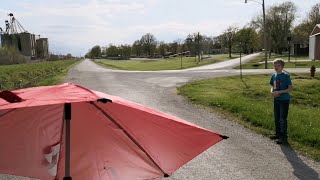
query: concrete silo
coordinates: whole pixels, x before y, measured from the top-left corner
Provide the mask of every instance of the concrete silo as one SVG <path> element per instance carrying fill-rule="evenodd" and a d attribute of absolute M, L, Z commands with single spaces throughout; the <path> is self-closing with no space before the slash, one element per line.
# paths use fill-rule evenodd
<path fill-rule="evenodd" d="M 38 58 L 43 58 L 47 57 L 49 53 L 48 42 L 48 38 L 38 38 L 40 39 L 36 40 L 36 53 Z"/>
<path fill-rule="evenodd" d="M 25 32 L 18 34 L 20 35 L 21 49 L 21 53 L 26 56 L 35 56 L 35 36 L 32 34 Z"/>

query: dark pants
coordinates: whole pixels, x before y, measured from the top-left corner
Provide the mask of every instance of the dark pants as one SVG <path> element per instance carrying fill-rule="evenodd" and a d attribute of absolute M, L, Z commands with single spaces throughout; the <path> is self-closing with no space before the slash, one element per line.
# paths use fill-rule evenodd
<path fill-rule="evenodd" d="M 289 102 L 291 101 L 287 100 L 282 101 L 280 100 L 275 100 L 274 103 L 274 116 L 276 132 L 276 135 L 282 138 L 287 138 L 287 119 L 289 107 Z"/>

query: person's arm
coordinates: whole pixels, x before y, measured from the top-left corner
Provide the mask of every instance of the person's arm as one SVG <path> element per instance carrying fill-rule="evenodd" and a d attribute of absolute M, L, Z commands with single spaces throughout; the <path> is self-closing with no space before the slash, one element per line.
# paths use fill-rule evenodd
<path fill-rule="evenodd" d="M 285 93 L 289 93 L 289 92 L 293 91 L 293 86 L 289 75 L 287 78 L 287 80 L 288 88 L 284 90 L 276 91 L 275 94 L 278 95 Z"/>
<path fill-rule="evenodd" d="M 289 92 L 293 91 L 293 88 L 292 84 L 287 86 L 289 87 L 288 88 L 284 90 L 276 91 L 277 93 L 281 94 L 285 93 L 289 93 Z"/>

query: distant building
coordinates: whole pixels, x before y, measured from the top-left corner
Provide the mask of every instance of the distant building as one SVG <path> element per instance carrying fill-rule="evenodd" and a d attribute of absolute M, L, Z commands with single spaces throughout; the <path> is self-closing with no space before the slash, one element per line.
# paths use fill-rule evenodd
<path fill-rule="evenodd" d="M 13 15 L 12 13 L 9 14 L 10 20 L 5 20 L 6 26 L 6 28 L 4 32 L 0 27 L 0 41 L 1 41 L 0 45 L 3 46 L 7 46 L 15 48 L 20 51 L 22 55 L 29 57 L 31 59 L 48 57 L 48 38 L 40 38 L 40 34 L 38 39 L 37 40 L 35 35 L 27 32 Z"/>
<path fill-rule="evenodd" d="M 310 36 L 309 41 L 309 58 L 312 60 L 320 60 L 320 24 L 317 24 L 313 30 Z"/>
<path fill-rule="evenodd" d="M 290 55 L 295 56 L 308 56 L 309 54 L 309 45 L 308 43 L 310 42 L 294 41 L 293 40 L 291 48 Z"/>
<path fill-rule="evenodd" d="M 49 47 L 48 42 L 48 38 L 40 38 L 36 40 L 36 54 L 38 58 L 43 58 L 47 57 L 49 53 L 48 48 Z"/>

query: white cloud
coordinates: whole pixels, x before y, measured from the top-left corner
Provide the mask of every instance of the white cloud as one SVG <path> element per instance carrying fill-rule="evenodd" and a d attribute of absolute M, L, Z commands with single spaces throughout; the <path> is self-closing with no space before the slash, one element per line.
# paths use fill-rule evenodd
<path fill-rule="evenodd" d="M 104 46 L 110 43 L 119 44 L 126 43 L 130 44 L 146 33 L 153 33 L 159 41 L 171 42 L 178 38 L 185 38 L 188 34 L 198 32 L 211 36 L 219 35 L 223 31 L 230 25 L 235 25 L 240 27 L 249 22 L 254 15 L 261 13 L 262 9 L 260 5 L 253 2 L 246 4 L 241 0 L 201 0 L 201 2 L 191 1 L 182 1 L 156 0 L 89 0 L 84 2 L 65 0 L 44 1 L 36 0 L 25 1 L 15 4 L 16 0 L 8 6 L 1 6 L 0 11 L 0 26 L 4 27 L 4 19 L 7 19 L 7 13 L 12 11 L 16 17 L 29 32 L 39 34 L 43 37 L 48 37 L 50 45 L 53 51 L 60 52 L 71 52 L 77 54 L 81 51 L 83 53 L 93 46 L 98 44 Z M 266 1 L 269 5 L 279 0 Z"/>

